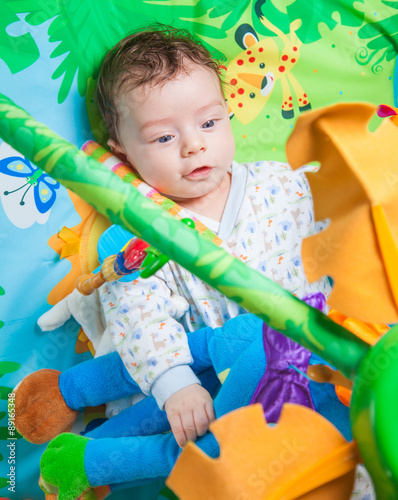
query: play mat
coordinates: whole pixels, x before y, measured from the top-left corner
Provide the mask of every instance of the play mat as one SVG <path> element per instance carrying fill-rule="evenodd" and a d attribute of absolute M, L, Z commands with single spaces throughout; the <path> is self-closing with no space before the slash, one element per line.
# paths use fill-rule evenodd
<path fill-rule="evenodd" d="M 224 73 L 229 80 L 238 80 L 244 69 L 265 60 L 276 77 L 272 89 L 265 95 L 245 92 L 227 94 L 232 112 L 232 125 L 237 144 L 236 161 L 286 160 L 285 145 L 299 115 L 310 108 L 314 110 L 328 105 L 356 101 L 397 106 L 398 1 L 376 0 L 341 1 L 327 0 L 231 0 L 227 2 L 219 0 L 38 0 L 14 1 L 0 0 L 0 91 L 37 120 L 79 148 L 90 139 L 105 144 L 106 134 L 91 103 L 99 64 L 104 53 L 129 32 L 157 21 L 190 30 L 222 61 Z M 36 323 L 37 318 L 73 290 L 76 277 L 97 267 L 96 246 L 99 236 L 111 223 L 75 194 L 65 188 L 0 138 L 0 237 L 1 261 L 0 284 L 1 385 L 0 430 L 0 495 L 11 500 L 38 500 L 44 497 L 38 485 L 40 457 L 46 446 L 33 445 L 20 438 L 17 443 L 16 494 L 8 492 L 7 401 L 12 388 L 28 374 L 41 368 L 65 369 L 91 357 L 92 346 L 73 319 L 54 332 L 42 333 Z M 134 490 L 134 498 L 172 498 L 171 494 L 160 481 Z M 102 415 L 99 409 L 85 414 L 83 425 L 87 427 Z M 122 491 L 109 497 L 121 500 L 131 498 L 131 493 Z M 23 167 L 20 172 L 11 167 L 14 161 Z"/>

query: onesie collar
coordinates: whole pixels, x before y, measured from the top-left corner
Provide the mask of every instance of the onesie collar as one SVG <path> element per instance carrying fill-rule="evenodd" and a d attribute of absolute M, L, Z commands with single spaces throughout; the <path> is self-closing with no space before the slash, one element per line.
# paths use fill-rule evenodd
<path fill-rule="evenodd" d="M 239 164 L 234 160 L 231 167 L 231 186 L 229 194 L 222 217 L 218 234 L 221 240 L 227 240 L 231 235 L 233 230 L 244 199 L 246 188 L 248 170 L 246 164 Z"/>

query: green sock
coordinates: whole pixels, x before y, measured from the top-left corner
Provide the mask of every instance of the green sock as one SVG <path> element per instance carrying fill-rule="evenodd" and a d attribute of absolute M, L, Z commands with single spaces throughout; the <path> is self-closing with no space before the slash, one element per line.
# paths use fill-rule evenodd
<path fill-rule="evenodd" d="M 64 433 L 51 440 L 42 456 L 40 463 L 41 475 L 41 482 L 40 486 L 46 494 L 54 493 L 58 495 L 59 500 L 74 500 L 91 487 L 87 478 L 84 465 L 85 449 L 89 439 L 82 436 L 70 433 Z"/>

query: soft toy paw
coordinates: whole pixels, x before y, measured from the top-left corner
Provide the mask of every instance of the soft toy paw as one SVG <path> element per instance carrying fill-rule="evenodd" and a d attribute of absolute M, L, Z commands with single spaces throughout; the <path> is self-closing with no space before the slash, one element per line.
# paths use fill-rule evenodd
<path fill-rule="evenodd" d="M 114 346 L 110 334 L 106 334 L 106 330 L 98 292 L 88 296 L 81 295 L 76 288 L 74 291 L 59 302 L 40 317 L 37 322 L 42 331 L 52 331 L 60 327 L 72 317 L 81 325 L 86 335 L 92 343 L 95 351 L 97 355 L 115 351 Z"/>
<path fill-rule="evenodd" d="M 58 436 L 50 442 L 46 450 L 42 456 L 40 464 L 41 470 L 40 486 L 48 498 L 55 500 L 103 500 L 110 492 L 109 486 L 93 487 L 90 484 L 85 471 L 84 461 L 85 451 L 89 439 L 75 434 L 64 433 Z"/>
<path fill-rule="evenodd" d="M 23 436 L 27 440 L 35 444 L 42 444 L 50 440 L 62 432 L 70 431 L 78 415 L 78 411 L 70 409 L 65 402 L 59 387 L 59 371 L 48 369 L 43 369 L 26 376 L 15 390 L 15 424 L 17 429 Z"/>

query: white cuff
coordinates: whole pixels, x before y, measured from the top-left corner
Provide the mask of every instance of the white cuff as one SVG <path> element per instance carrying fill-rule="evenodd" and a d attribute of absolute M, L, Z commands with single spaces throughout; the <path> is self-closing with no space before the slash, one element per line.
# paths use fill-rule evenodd
<path fill-rule="evenodd" d="M 160 409 L 164 411 L 164 405 L 168 398 L 178 391 L 192 384 L 201 384 L 201 383 L 192 370 L 188 365 L 180 365 L 171 368 L 158 377 L 153 384 L 151 390 L 151 395 L 155 398 Z"/>

